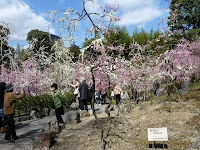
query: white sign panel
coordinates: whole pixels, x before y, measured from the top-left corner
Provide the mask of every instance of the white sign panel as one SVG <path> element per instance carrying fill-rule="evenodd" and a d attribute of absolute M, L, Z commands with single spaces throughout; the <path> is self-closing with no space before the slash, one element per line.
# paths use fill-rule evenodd
<path fill-rule="evenodd" d="M 167 128 L 148 128 L 148 141 L 168 141 L 168 137 Z"/>

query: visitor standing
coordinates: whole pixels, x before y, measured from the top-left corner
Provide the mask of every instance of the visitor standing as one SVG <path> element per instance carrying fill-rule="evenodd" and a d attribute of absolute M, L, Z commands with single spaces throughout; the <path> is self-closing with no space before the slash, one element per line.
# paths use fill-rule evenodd
<path fill-rule="evenodd" d="M 74 93 L 77 105 L 78 103 L 79 105 L 79 101 L 78 98 L 80 97 L 79 90 L 78 91 L 80 83 L 78 79 L 75 79 L 75 83 L 70 85 L 75 88 Z"/>
<path fill-rule="evenodd" d="M 89 97 L 88 101 L 91 105 L 92 103 L 92 101 L 94 94 L 93 95 L 95 88 L 93 84 L 89 89 Z"/>
<path fill-rule="evenodd" d="M 116 105 L 118 105 L 120 103 L 122 90 L 119 85 L 115 84 L 117 85 L 114 87 L 114 93 L 116 101 Z"/>
<path fill-rule="evenodd" d="M 88 83 L 87 85 L 85 78 L 80 85 L 79 88 L 80 97 L 79 98 L 79 106 L 80 110 L 84 110 L 88 111 L 88 108 L 87 103 L 89 99 L 89 94 Z"/>
<path fill-rule="evenodd" d="M 53 83 L 51 87 L 51 91 L 53 91 L 53 107 L 54 107 L 57 120 L 59 123 L 64 123 L 61 115 L 64 115 L 63 102 L 63 96 L 61 92 L 58 88 L 58 85 L 55 83 Z"/>
<path fill-rule="evenodd" d="M 106 100 L 107 92 L 107 88 L 106 87 L 102 87 L 101 93 L 102 103 L 103 104 L 105 104 Z"/>
<path fill-rule="evenodd" d="M 138 98 L 138 93 L 136 88 L 132 88 L 131 90 L 132 94 L 132 98 L 135 102 Z"/>
<path fill-rule="evenodd" d="M 6 122 L 4 113 L 3 109 L 4 103 L 4 97 L 5 85 L 7 85 L 3 82 L 1 82 L 0 85 L 0 133 L 4 133 L 5 132 L 5 128 Z"/>
<path fill-rule="evenodd" d="M 160 85 L 157 79 L 153 84 L 153 88 L 154 96 L 157 96 L 157 93 L 159 89 Z"/>
<path fill-rule="evenodd" d="M 96 93 L 96 104 L 97 104 L 101 105 L 101 90 L 98 89 Z"/>
<path fill-rule="evenodd" d="M 16 100 L 20 99 L 24 97 L 24 92 L 25 91 L 21 90 L 21 93 L 18 95 L 14 93 L 13 92 L 13 85 L 9 83 L 8 84 L 7 83 L 5 87 L 4 104 L 4 112 L 7 124 L 6 131 L 5 139 L 4 142 L 14 142 L 18 137 L 16 135 L 15 125 L 14 118 L 16 102 Z"/>

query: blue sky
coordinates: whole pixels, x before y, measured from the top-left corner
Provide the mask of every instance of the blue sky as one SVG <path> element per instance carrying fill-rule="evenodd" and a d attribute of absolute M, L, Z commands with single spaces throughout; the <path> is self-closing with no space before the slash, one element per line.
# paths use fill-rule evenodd
<path fill-rule="evenodd" d="M 0 0 L 0 21 L 8 22 L 11 32 L 10 38 L 9 40 L 9 44 L 14 47 L 18 44 L 22 46 L 28 46 L 28 43 L 26 41 L 26 36 L 29 31 L 33 29 L 38 29 L 44 31 L 48 31 L 49 26 L 49 32 L 57 35 L 61 35 L 60 30 L 55 23 L 54 25 L 51 20 L 48 19 L 50 15 L 49 10 L 65 10 L 69 8 L 67 7 L 73 8 L 78 11 L 81 11 L 82 6 L 81 1 L 83 0 Z M 87 6 L 88 11 L 92 12 L 97 11 L 98 3 L 102 5 L 108 4 L 112 5 L 118 3 L 120 8 L 117 15 L 120 17 L 121 21 L 116 24 L 121 25 L 126 25 L 127 28 L 131 36 L 136 27 L 140 28 L 142 27 L 149 32 L 151 28 L 155 29 L 162 28 L 162 26 L 158 26 L 159 21 L 163 18 L 167 18 L 168 12 L 163 12 L 163 8 L 167 7 L 169 5 L 163 0 L 94 0 L 96 1 L 95 5 L 91 3 L 88 3 Z M 74 35 L 79 38 L 76 40 L 76 44 L 80 46 L 84 42 L 85 34 L 85 28 L 91 25 L 89 23 L 87 20 L 83 20 L 78 27 L 78 32 Z"/>

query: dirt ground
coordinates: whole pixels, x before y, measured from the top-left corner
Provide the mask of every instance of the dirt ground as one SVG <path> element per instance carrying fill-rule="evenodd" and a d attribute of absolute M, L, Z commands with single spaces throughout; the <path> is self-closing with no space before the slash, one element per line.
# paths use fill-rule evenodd
<path fill-rule="evenodd" d="M 99 116 L 105 131 L 104 133 L 107 134 L 107 131 L 110 129 L 108 136 L 105 140 L 107 142 L 106 146 L 106 150 L 148 150 L 149 144 L 147 136 L 147 128 L 154 128 L 167 127 L 168 131 L 168 135 L 169 141 L 166 142 L 166 146 L 167 146 L 169 150 L 185 150 L 194 142 L 200 137 L 200 91 L 192 91 L 185 96 L 181 102 L 172 102 L 172 111 L 170 114 L 169 111 L 170 103 L 166 99 L 166 97 L 158 97 L 146 102 L 143 102 L 136 106 L 133 103 L 133 108 L 131 112 L 117 116 L 116 110 L 110 113 L 112 114 L 111 124 L 108 120 L 105 113 L 103 113 Z M 60 134 L 58 138 L 56 139 L 57 143 L 50 150 L 101 150 L 101 131 L 93 116 L 90 117 L 83 118 L 81 123 L 74 125 L 67 126 Z M 155 142 L 158 144 L 160 142 Z"/>

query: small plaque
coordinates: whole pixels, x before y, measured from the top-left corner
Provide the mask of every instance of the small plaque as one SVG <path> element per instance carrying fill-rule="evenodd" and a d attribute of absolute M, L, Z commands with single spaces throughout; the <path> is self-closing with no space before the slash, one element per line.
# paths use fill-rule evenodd
<path fill-rule="evenodd" d="M 167 128 L 148 128 L 148 141 L 168 141 L 168 137 Z"/>

